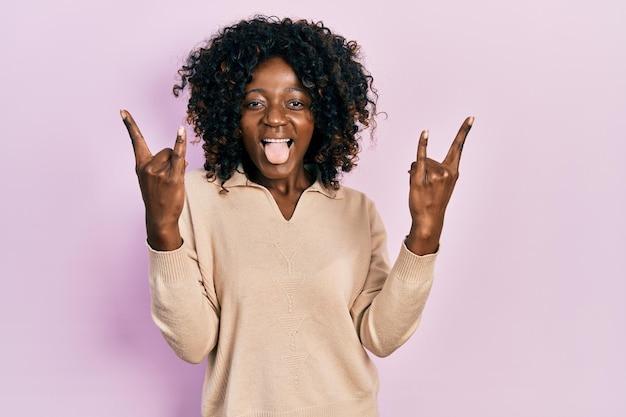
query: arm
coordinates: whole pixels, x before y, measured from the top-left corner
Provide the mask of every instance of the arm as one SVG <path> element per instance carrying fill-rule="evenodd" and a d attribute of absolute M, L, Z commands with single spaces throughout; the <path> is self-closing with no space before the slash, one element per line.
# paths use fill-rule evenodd
<path fill-rule="evenodd" d="M 384 229 L 378 215 L 372 207 L 374 215 L 370 214 L 372 254 L 369 273 L 363 290 L 355 302 L 351 311 L 361 340 L 364 346 L 373 353 L 379 356 L 387 356 L 409 339 L 418 326 L 424 306 L 432 285 L 434 265 L 443 226 L 445 212 L 458 178 L 458 171 L 462 149 L 474 118 L 469 116 L 461 126 L 444 161 L 440 163 L 428 158 L 426 152 L 429 131 L 423 131 L 420 136 L 416 161 L 411 165 L 410 178 L 409 206 L 412 222 L 410 232 L 403 245 L 397 260 L 387 278 L 385 274 L 385 244 Z"/>
<path fill-rule="evenodd" d="M 199 363 L 213 350 L 217 343 L 219 329 L 220 309 L 211 277 L 204 277 L 203 274 L 211 271 L 201 271 L 196 252 L 194 234 L 191 226 L 190 215 L 187 203 L 180 219 L 180 227 L 183 243 L 181 247 L 173 251 L 164 252 L 156 251 L 149 247 L 150 270 L 151 310 L 153 319 L 170 346 L 179 357 L 191 363 Z"/>
<path fill-rule="evenodd" d="M 362 343 L 370 352 L 381 357 L 387 356 L 407 341 L 416 329 L 420 321 L 422 312 L 432 285 L 436 254 L 421 256 L 415 255 L 403 244 L 393 268 L 389 271 L 386 236 L 382 221 L 372 204 L 370 211 L 371 248 L 372 252 L 368 276 L 361 292 L 353 304 L 351 312 L 356 329 Z"/>
<path fill-rule="evenodd" d="M 189 208 L 185 201 L 184 177 L 185 173 L 186 133 L 183 127 L 179 128 L 173 149 L 164 149 L 153 156 L 131 114 L 122 109 L 121 116 L 130 136 L 135 156 L 136 172 L 145 207 L 146 229 L 150 260 L 150 276 L 153 319 L 176 354 L 186 361 L 197 363 L 203 360 L 216 344 L 219 321 L 218 303 L 212 285 L 205 285 L 196 254 L 193 231 L 191 225 Z"/>

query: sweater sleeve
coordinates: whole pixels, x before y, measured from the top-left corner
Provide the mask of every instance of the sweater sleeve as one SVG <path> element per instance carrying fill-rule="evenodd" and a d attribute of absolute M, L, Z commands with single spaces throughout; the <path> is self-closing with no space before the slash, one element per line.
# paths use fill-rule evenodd
<path fill-rule="evenodd" d="M 188 206 L 186 203 L 179 225 L 184 244 L 177 250 L 164 252 L 156 251 L 149 247 L 151 303 L 151 313 L 154 321 L 170 346 L 179 357 L 191 363 L 200 363 L 216 345 L 218 336 L 220 311 L 211 277 L 204 277 L 199 264 L 196 252 L 194 235 Z"/>
<path fill-rule="evenodd" d="M 389 272 L 386 235 L 380 216 L 372 204 L 370 211 L 371 246 L 372 250 L 368 275 L 362 290 L 353 304 L 351 312 L 362 344 L 371 352 L 380 357 L 388 356 L 408 340 L 415 331 L 420 321 L 422 312 L 431 288 L 433 280 L 436 254 L 420 256 L 409 251 L 403 243 L 393 268 Z"/>

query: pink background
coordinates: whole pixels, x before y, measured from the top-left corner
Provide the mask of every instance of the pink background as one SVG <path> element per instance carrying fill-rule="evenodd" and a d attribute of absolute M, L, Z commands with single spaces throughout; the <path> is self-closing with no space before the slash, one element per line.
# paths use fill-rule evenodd
<path fill-rule="evenodd" d="M 393 356 L 378 361 L 382 382 L 380 402 L 383 417 L 444 416 L 626 416 L 625 200 L 626 116 L 626 2 L 614 0 L 432 1 L 386 0 L 367 4 L 347 1 L 166 1 L 112 0 L 97 2 L 33 0 L 1 3 L 0 24 L 2 163 L 0 318 L 0 416 L 176 417 L 198 415 L 203 367 L 186 364 L 172 354 L 150 319 L 142 203 L 134 174 L 131 147 L 117 110 L 131 109 L 154 151 L 172 144 L 186 104 L 170 94 L 176 70 L 189 50 L 219 27 L 258 12 L 322 20 L 334 30 L 360 42 L 381 96 L 379 104 L 389 117 L 380 121 L 375 148 L 365 144 L 360 166 L 345 182 L 367 192 L 377 203 L 388 228 L 391 254 L 395 255 L 409 224 L 406 172 L 414 156 L 420 129 L 430 128 L 430 155 L 441 160 L 465 115 L 477 116 L 461 165 L 462 174 L 447 217 L 435 285 L 419 332 Z M 189 149 L 192 168 L 202 163 L 199 146 Z"/>

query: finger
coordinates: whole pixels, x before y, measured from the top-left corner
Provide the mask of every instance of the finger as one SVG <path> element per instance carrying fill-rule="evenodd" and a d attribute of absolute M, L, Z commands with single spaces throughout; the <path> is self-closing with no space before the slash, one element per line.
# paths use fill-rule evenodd
<path fill-rule="evenodd" d="M 172 164 L 175 169 L 180 169 L 184 171 L 185 164 L 186 148 L 186 130 L 181 126 L 178 128 L 176 140 L 173 150 L 172 155 Z"/>
<path fill-rule="evenodd" d="M 416 175 L 420 180 L 425 178 L 426 174 L 427 149 L 428 139 L 429 133 L 427 129 L 421 132 L 420 138 L 418 144 L 416 166 Z"/>
<path fill-rule="evenodd" d="M 441 164 L 433 159 L 427 158 L 426 161 L 426 172 L 430 179 L 431 178 L 440 177 L 444 175 L 446 171 L 446 168 Z"/>
<path fill-rule="evenodd" d="M 133 146 L 136 162 L 138 166 L 150 159 L 152 155 L 146 143 L 144 138 L 130 113 L 125 110 L 120 110 L 120 114 L 127 129 Z"/>
<path fill-rule="evenodd" d="M 466 118 L 459 130 L 443 162 L 443 164 L 456 171 L 458 171 L 461 155 L 464 145 L 467 136 L 472 126 L 475 118 L 471 116 Z"/>

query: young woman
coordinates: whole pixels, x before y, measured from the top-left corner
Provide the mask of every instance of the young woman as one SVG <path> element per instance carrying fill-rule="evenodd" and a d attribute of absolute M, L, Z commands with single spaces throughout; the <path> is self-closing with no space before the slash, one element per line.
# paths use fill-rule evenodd
<path fill-rule="evenodd" d="M 202 416 L 325 416 L 356 417 L 377 416 L 378 375 L 366 351 L 385 357 L 403 344 L 416 329 L 433 280 L 433 270 L 446 208 L 457 179 L 462 146 L 474 119 L 467 117 L 442 164 L 426 157 L 428 131 L 421 132 L 416 159 L 410 169 L 409 211 L 413 222 L 395 263 L 390 267 L 383 224 L 372 202 L 360 192 L 339 185 L 340 173 L 352 170 L 359 150 L 359 131 L 375 126 L 376 106 L 371 77 L 358 61 L 358 45 L 332 32 L 321 23 L 258 17 L 227 27 L 190 55 L 174 92 L 189 88 L 188 120 L 203 143 L 206 160 L 204 168 L 185 174 L 186 131 L 180 127 L 174 147 L 152 155 L 129 112 L 120 112 L 133 142 L 138 178 L 145 206 L 153 317 L 171 347 L 182 359 L 195 363 L 208 359 L 202 402 Z"/>

